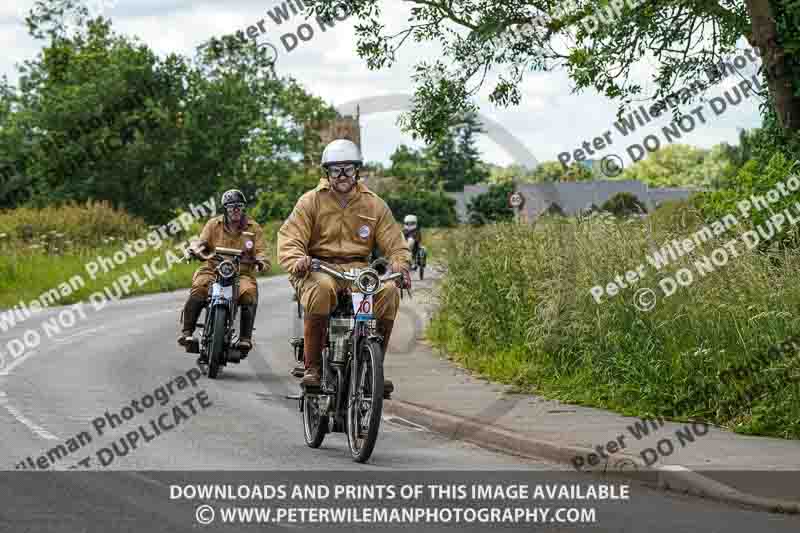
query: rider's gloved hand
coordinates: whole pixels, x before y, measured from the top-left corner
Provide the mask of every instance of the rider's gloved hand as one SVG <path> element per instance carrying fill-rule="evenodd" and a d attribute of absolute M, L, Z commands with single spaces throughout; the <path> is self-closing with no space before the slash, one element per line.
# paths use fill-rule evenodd
<path fill-rule="evenodd" d="M 399 288 L 406 289 L 411 289 L 411 276 L 409 270 L 402 265 L 395 262 L 392 266 L 392 271 L 396 273 L 397 272 L 402 272 L 403 276 L 400 280 L 396 280 Z"/>
<path fill-rule="evenodd" d="M 255 267 L 257 272 L 263 272 L 266 268 L 266 264 L 264 261 L 256 259 L 255 263 Z"/>
<path fill-rule="evenodd" d="M 304 256 L 296 261 L 293 273 L 297 275 L 302 275 L 310 269 L 311 265 L 311 256 Z"/>

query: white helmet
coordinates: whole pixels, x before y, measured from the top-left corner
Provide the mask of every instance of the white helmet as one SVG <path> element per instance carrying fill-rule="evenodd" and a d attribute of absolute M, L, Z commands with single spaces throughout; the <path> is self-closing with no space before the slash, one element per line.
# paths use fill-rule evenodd
<path fill-rule="evenodd" d="M 322 153 L 321 164 L 324 167 L 331 164 L 338 163 L 353 163 L 360 167 L 363 163 L 362 155 L 358 146 L 352 141 L 345 139 L 336 139 L 328 144 Z"/>
<path fill-rule="evenodd" d="M 415 229 L 417 226 L 418 220 L 416 216 L 414 215 L 407 215 L 404 219 L 404 226 L 409 229 Z"/>

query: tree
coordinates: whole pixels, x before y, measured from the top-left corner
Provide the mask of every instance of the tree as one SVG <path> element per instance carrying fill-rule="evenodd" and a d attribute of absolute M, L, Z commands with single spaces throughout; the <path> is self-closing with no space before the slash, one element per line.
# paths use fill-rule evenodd
<path fill-rule="evenodd" d="M 408 192 L 390 192 L 383 197 L 396 219 L 401 221 L 406 215 L 413 214 L 418 217 L 420 226 L 425 228 L 442 227 L 450 227 L 458 224 L 458 219 L 454 200 L 441 191 L 434 191 L 417 190 Z"/>
<path fill-rule="evenodd" d="M 631 215 L 647 213 L 647 211 L 645 207 L 634 194 L 626 192 L 621 192 L 616 194 L 603 204 L 601 209 L 611 213 L 618 217 L 627 217 Z"/>
<path fill-rule="evenodd" d="M 252 44 L 214 58 L 208 50 L 193 66 L 188 59 L 172 54 L 162 60 L 144 44 L 112 31 L 110 21 L 102 18 L 88 19 L 85 6 L 72 0 L 38 1 L 27 20 L 31 35 L 46 42 L 39 57 L 25 62 L 18 88 L 4 84 L 0 109 L 0 160 L 12 161 L 27 182 L 0 188 L 0 206 L 16 206 L 21 200 L 37 204 L 92 199 L 107 200 L 153 222 L 165 221 L 190 202 L 196 203 L 235 185 L 251 197 L 258 188 L 274 190 L 297 166 L 296 159 L 302 148 L 302 128 L 308 119 L 330 116 L 334 112 L 319 99 L 308 94 L 293 81 L 263 76 L 270 59 Z M 63 18 L 76 13 L 77 24 L 66 30 Z"/>
<path fill-rule="evenodd" d="M 519 164 L 514 164 L 504 167 L 492 164 L 485 164 L 489 175 L 487 181 L 491 184 L 499 184 L 509 182 L 515 180 L 520 183 L 534 183 L 538 181 L 543 181 L 541 178 L 542 164 L 531 170 Z"/>
<path fill-rule="evenodd" d="M 498 185 L 490 185 L 488 191 L 475 197 L 467 206 L 470 223 L 478 225 L 493 222 L 507 221 L 513 219 L 514 213 L 513 209 L 509 207 L 508 202 L 509 195 L 514 191 L 512 183 L 506 183 Z"/>
<path fill-rule="evenodd" d="M 591 181 L 593 178 L 593 174 L 591 170 L 581 163 L 577 162 L 573 162 L 569 167 L 560 180 L 565 181 L 573 182 L 580 181 Z"/>
<path fill-rule="evenodd" d="M 387 173 L 393 177 L 401 178 L 406 185 L 410 188 L 430 188 L 433 178 L 433 164 L 423 151 L 412 148 L 402 143 L 390 157 L 392 164 Z"/>
<path fill-rule="evenodd" d="M 413 110 L 402 117 L 404 127 L 430 140 L 439 136 L 453 117 L 476 109 L 472 99 L 487 83 L 492 83 L 489 98 L 494 105 L 518 104 L 523 96 L 520 86 L 527 72 L 566 69 L 578 90 L 590 87 L 620 102 L 620 109 L 645 95 L 641 85 L 631 81 L 636 70 L 654 60 L 658 63 L 652 80 L 656 88 L 651 97 L 666 97 L 677 87 L 685 87 L 694 82 L 708 85 L 707 72 L 736 49 L 737 42 L 743 37 L 760 51 L 770 95 L 769 105 L 778 130 L 798 133 L 800 127 L 800 3 L 771 0 L 720 1 L 690 0 L 678 3 L 661 0 L 648 1 L 632 7 L 600 0 L 563 3 L 552 0 L 409 0 L 411 7 L 407 27 L 399 31 L 381 21 L 381 0 L 315 0 L 311 11 L 326 18 L 344 6 L 361 23 L 356 26 L 358 51 L 372 69 L 393 65 L 402 46 L 409 41 L 439 43 L 446 58 L 417 64 L 414 78 L 417 83 Z M 622 11 L 608 25 L 601 22 L 618 5 Z"/>
<path fill-rule="evenodd" d="M 538 165 L 533 174 L 533 181 L 542 182 L 553 182 L 560 181 L 566 173 L 561 163 L 556 161 L 545 161 Z"/>
<path fill-rule="evenodd" d="M 709 154 L 706 150 L 699 149 L 688 145 L 672 144 L 652 153 L 646 158 L 625 169 L 616 179 L 638 180 L 654 187 L 669 187 L 710 186 L 716 177 L 703 173 L 713 169 L 712 162 L 717 160 L 709 160 L 709 164 L 704 166 L 703 164 Z M 714 157 L 719 156 L 719 150 Z M 718 168 L 717 172 L 722 172 Z"/>
<path fill-rule="evenodd" d="M 475 184 L 485 180 L 489 175 L 480 158 L 480 154 L 475 145 L 476 141 L 475 134 L 483 131 L 477 117 L 473 114 L 467 113 L 447 130 L 446 134 L 439 138 L 426 149 L 426 157 L 434 162 L 433 174 L 445 191 L 453 192 L 462 191 L 465 185 Z"/>
<path fill-rule="evenodd" d="M 480 153 L 476 146 L 476 140 L 475 135 L 479 133 L 485 133 L 475 113 L 467 113 L 461 122 L 456 126 L 455 131 L 459 156 L 462 162 L 462 167 L 463 176 L 459 185 L 455 190 L 463 190 L 463 185 L 470 185 L 482 182 L 488 178 L 488 173 L 481 161 Z"/>

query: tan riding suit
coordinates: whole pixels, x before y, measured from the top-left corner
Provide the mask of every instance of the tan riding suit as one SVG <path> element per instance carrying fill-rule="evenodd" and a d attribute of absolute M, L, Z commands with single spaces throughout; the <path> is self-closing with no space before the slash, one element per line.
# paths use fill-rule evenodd
<path fill-rule="evenodd" d="M 266 270 L 270 268 L 270 262 L 265 254 L 266 248 L 263 237 L 263 231 L 259 224 L 247 218 L 245 226 L 229 227 L 224 224 L 224 215 L 210 219 L 203 229 L 198 242 L 194 243 L 194 248 L 212 253 L 218 247 L 238 249 L 244 251 L 240 268 L 239 291 L 239 308 L 241 312 L 240 341 L 250 341 L 258 300 L 258 290 L 255 275 L 255 260 L 263 262 Z M 210 286 L 216 278 L 216 269 L 218 262 L 212 258 L 207 261 L 194 274 L 189 298 L 184 309 L 183 320 L 183 336 L 191 336 L 195 328 L 195 323 L 206 302 Z"/>
<path fill-rule="evenodd" d="M 400 227 L 385 202 L 359 181 L 355 187 L 355 194 L 346 207 L 342 207 L 330 188 L 327 178 L 323 177 L 315 189 L 304 194 L 297 203 L 292 213 L 279 230 L 277 244 L 278 260 L 282 267 L 290 273 L 290 282 L 297 291 L 306 316 L 304 330 L 306 367 L 318 365 L 328 317 L 337 304 L 336 292 L 345 285 L 326 274 L 318 272 L 306 272 L 304 276 L 297 276 L 294 272 L 295 262 L 306 255 L 336 265 L 343 270 L 367 266 L 369 257 L 374 247 L 378 247 L 389 262 L 408 270 L 410 263 L 410 253 Z M 374 313 L 387 346 L 399 305 L 399 290 L 395 284 L 387 283 L 374 297 Z"/>
<path fill-rule="evenodd" d="M 210 254 L 217 247 L 231 248 L 246 251 L 245 255 L 263 261 L 266 265 L 265 270 L 270 268 L 270 263 L 265 254 L 266 248 L 263 238 L 263 231 L 260 225 L 248 218 L 246 227 L 242 229 L 238 228 L 227 228 L 224 223 L 224 215 L 210 219 L 201 232 L 198 245 L 204 245 Z M 218 262 L 213 259 L 208 259 L 201 268 L 196 271 L 193 277 L 191 293 L 192 298 L 205 300 L 208 295 L 209 288 L 215 279 Z M 256 265 L 243 262 L 240 267 L 239 303 L 243 305 L 256 304 L 258 300 L 258 290 L 254 274 Z M 253 245 L 248 254 L 247 241 L 251 241 Z"/>

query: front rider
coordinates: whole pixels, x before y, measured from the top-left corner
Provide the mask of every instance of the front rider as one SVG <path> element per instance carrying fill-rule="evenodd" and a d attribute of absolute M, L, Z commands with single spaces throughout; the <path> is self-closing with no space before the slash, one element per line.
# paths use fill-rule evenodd
<path fill-rule="evenodd" d="M 413 257 L 415 258 L 421 245 L 421 232 L 418 226 L 418 219 L 416 215 L 411 214 L 404 217 L 403 234 L 406 241 L 410 238 L 414 238 L 414 247 L 411 251 Z M 416 268 L 416 261 L 414 261 L 414 268 Z"/>
<path fill-rule="evenodd" d="M 240 265 L 239 294 L 238 304 L 241 316 L 238 348 L 244 358 L 252 348 L 252 332 L 257 309 L 258 297 L 258 289 L 253 270 L 262 271 L 270 268 L 270 263 L 265 254 L 266 249 L 263 238 L 263 231 L 260 225 L 245 215 L 246 199 L 243 193 L 236 189 L 225 191 L 222 197 L 223 215 L 210 219 L 202 230 L 199 240 L 193 244 L 190 252 L 205 260 L 205 264 L 194 273 L 190 295 L 184 307 L 182 334 L 178 340 L 179 345 L 186 346 L 191 342 L 197 320 L 207 300 L 210 285 L 215 281 L 218 262 L 213 258 L 213 251 L 218 247 L 238 249 L 243 251 L 242 261 Z"/>
<path fill-rule="evenodd" d="M 323 153 L 321 164 L 327 176 L 321 178 L 318 186 L 301 197 L 290 215 L 278 232 L 278 260 L 283 268 L 290 273 L 290 282 L 297 291 L 304 310 L 304 359 L 305 373 L 301 382 L 302 386 L 320 386 L 321 357 L 329 315 L 337 304 L 337 290 L 342 287 L 339 281 L 322 272 L 309 272 L 312 257 L 338 266 L 343 270 L 368 266 L 368 258 L 376 245 L 390 263 L 393 272 L 404 272 L 403 285 L 410 286 L 410 254 L 400 228 L 386 203 L 359 181 L 359 169 L 364 163 L 358 146 L 349 140 L 337 139 L 328 144 Z M 384 348 L 387 349 L 399 305 L 399 289 L 393 282 L 385 284 L 374 296 L 374 312 L 379 332 L 384 336 Z M 390 380 L 385 380 L 384 389 L 387 394 L 394 389 Z"/>

